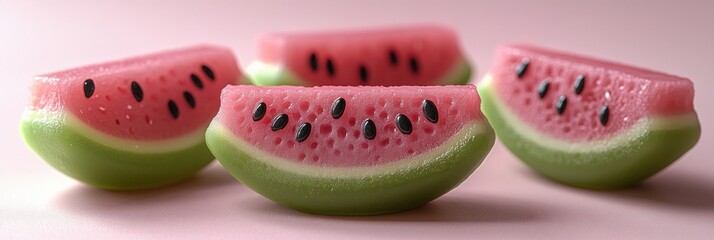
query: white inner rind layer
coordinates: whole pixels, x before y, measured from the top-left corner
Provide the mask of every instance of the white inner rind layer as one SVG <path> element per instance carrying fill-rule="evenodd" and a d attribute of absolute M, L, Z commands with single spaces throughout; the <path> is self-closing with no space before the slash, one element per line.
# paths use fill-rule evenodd
<path fill-rule="evenodd" d="M 275 154 L 263 151 L 255 147 L 234 134 L 220 123 L 214 121 L 209 127 L 209 131 L 226 135 L 226 139 L 231 139 L 232 143 L 236 148 L 240 149 L 250 156 L 278 169 L 300 175 L 306 175 L 324 178 L 357 178 L 392 174 L 399 171 L 405 171 L 430 165 L 434 162 L 443 160 L 438 156 L 441 156 L 456 149 L 463 149 L 463 145 L 480 133 L 486 132 L 490 127 L 482 121 L 468 123 L 458 132 L 438 147 L 432 150 L 411 158 L 374 166 L 334 167 L 300 163 L 292 160 L 275 156 Z"/>
<path fill-rule="evenodd" d="M 200 127 L 196 130 L 183 135 L 166 140 L 133 140 L 116 137 L 100 131 L 85 123 L 72 114 L 62 111 L 26 110 L 23 116 L 24 121 L 38 121 L 48 125 L 64 125 L 68 128 L 73 130 L 100 144 L 114 149 L 131 152 L 140 153 L 159 153 L 168 152 L 186 149 L 197 145 L 204 141 L 206 127 Z"/>
<path fill-rule="evenodd" d="M 611 137 L 592 141 L 583 142 L 565 141 L 555 138 L 528 126 L 528 124 L 515 114 L 500 100 L 494 99 L 491 103 L 498 109 L 507 125 L 511 126 L 520 136 L 528 141 L 541 147 L 569 153 L 580 153 L 605 152 L 627 144 L 627 143 L 645 136 L 649 131 L 684 128 L 692 127 L 698 124 L 697 117 L 695 113 L 672 116 L 660 117 L 645 117 L 640 119 L 634 124 L 622 132 Z M 493 95 L 499 95 L 492 85 L 492 76 L 488 73 L 479 85 L 484 89 L 491 89 Z"/>

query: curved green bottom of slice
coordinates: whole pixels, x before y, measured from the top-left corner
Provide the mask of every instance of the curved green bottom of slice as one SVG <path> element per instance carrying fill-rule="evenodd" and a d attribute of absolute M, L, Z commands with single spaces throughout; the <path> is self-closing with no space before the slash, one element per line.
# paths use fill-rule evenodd
<path fill-rule="evenodd" d="M 304 86 L 307 84 L 297 76 L 289 69 L 282 67 L 284 66 L 267 63 L 260 61 L 253 61 L 246 69 L 246 73 L 252 81 L 254 85 L 259 86 L 294 85 L 292 86 Z M 469 81 L 473 71 L 471 65 L 466 59 L 463 59 L 457 64 L 438 82 L 434 85 L 461 85 L 465 84 Z"/>
<path fill-rule="evenodd" d="M 492 128 L 485 122 L 467 126 L 440 147 L 416 157 L 376 167 L 331 168 L 298 163 L 275 157 L 271 154 L 263 152 L 236 137 L 219 123 L 214 121 L 208 128 L 206 135 L 208 146 L 222 165 L 238 180 L 258 193 L 282 205 L 304 212 L 329 215 L 371 215 L 402 211 L 421 206 L 437 198 L 457 186 L 471 174 L 480 164 L 493 145 L 495 138 Z"/>
<path fill-rule="evenodd" d="M 179 182 L 192 176 L 214 159 L 207 147 L 203 141 L 192 141 L 187 147 L 185 143 L 178 143 L 181 149 L 175 149 L 171 146 L 165 146 L 166 151 L 149 151 L 142 149 L 137 152 L 128 150 L 126 146 L 120 146 L 125 149 L 111 148 L 87 136 L 97 136 L 88 132 L 78 120 L 65 114 L 32 112 L 27 112 L 20 124 L 21 133 L 26 143 L 41 157 L 50 165 L 65 174 L 79 181 L 99 188 L 111 190 L 134 190 L 155 188 Z"/>
<path fill-rule="evenodd" d="M 479 87 L 479 93 L 482 98 L 482 110 L 493 126 L 501 142 L 515 155 L 530 167 L 546 177 L 565 184 L 583 188 L 612 189 L 631 186 L 655 174 L 668 166 L 689 150 L 698 140 L 700 133 L 700 127 L 695 114 L 675 117 L 667 117 L 643 119 L 620 135 L 598 141 L 583 143 L 572 143 L 544 136 L 521 121 L 503 105 L 492 89 L 490 77 L 487 76 Z"/>

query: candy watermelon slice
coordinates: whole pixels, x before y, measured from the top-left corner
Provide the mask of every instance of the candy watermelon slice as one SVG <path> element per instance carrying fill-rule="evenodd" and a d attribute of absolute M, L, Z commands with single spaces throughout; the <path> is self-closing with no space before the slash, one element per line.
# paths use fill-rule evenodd
<path fill-rule="evenodd" d="M 36 77 L 31 87 L 32 97 L 21 122 L 21 132 L 27 144 L 48 163 L 60 171 L 82 182 L 104 189 L 144 189 L 170 184 L 191 176 L 213 159 L 204 142 L 205 130 L 218 109 L 220 102 L 219 97 L 221 89 L 228 84 L 236 84 L 242 77 L 232 52 L 221 47 L 207 46 L 198 46 L 47 74 Z"/>
<path fill-rule="evenodd" d="M 238 86 L 228 87 L 223 91 L 221 109 L 207 130 L 206 139 L 209 147 L 221 164 L 235 177 L 248 187 L 280 204 L 305 212 L 334 215 L 366 215 L 400 211 L 420 206 L 444 194 L 456 186 L 472 173 L 492 147 L 495 137 L 492 129 L 480 111 L 480 102 L 475 86 L 396 87 L 270 87 Z"/>
<path fill-rule="evenodd" d="M 523 45 L 511 45 L 501 48 L 497 55 L 494 67 L 481 84 L 479 90 L 484 100 L 483 111 L 489 118 L 502 142 L 518 157 L 535 170 L 547 177 L 563 183 L 586 188 L 617 188 L 632 185 L 658 172 L 676 160 L 697 142 L 700 132 L 697 116 L 693 108 L 694 85 L 688 79 L 634 67 Z"/>
<path fill-rule="evenodd" d="M 331 32 L 273 34 L 266 35 L 259 40 L 258 59 L 247 67 L 247 71 L 256 85 L 303 85 L 308 86 L 331 85 L 381 85 L 385 86 L 408 85 L 434 85 L 463 84 L 468 81 L 471 73 L 471 67 L 460 50 L 457 35 L 450 29 L 441 26 L 425 25 Z"/>

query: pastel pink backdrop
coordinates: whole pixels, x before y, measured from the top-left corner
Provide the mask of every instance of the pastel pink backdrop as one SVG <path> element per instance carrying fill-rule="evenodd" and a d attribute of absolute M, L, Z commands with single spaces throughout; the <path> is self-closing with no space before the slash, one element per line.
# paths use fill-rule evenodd
<path fill-rule="evenodd" d="M 0 239 L 29 238 L 198 238 L 278 239 L 406 238 L 457 239 L 461 238 L 626 239 L 711 239 L 714 235 L 714 186 L 713 137 L 709 127 L 714 121 L 712 67 L 714 52 L 714 1 L 564 1 L 285 1 L 64 1 L 58 2 L 0 1 L 0 90 L 0 109 L 7 111 L 0 119 L 2 135 L 0 170 Z M 411 23 L 434 22 L 452 26 L 460 33 L 464 49 L 476 65 L 479 78 L 490 66 L 494 48 L 501 43 L 516 41 L 527 42 L 630 63 L 692 78 L 697 92 L 695 102 L 703 127 L 702 137 L 698 145 L 674 165 L 635 188 L 615 191 L 590 191 L 561 186 L 536 176 L 498 144 L 477 171 L 458 188 L 423 208 L 396 214 L 371 217 L 331 217 L 307 215 L 283 208 L 259 196 L 237 182 L 215 163 L 186 183 L 152 191 L 121 193 L 101 191 L 80 184 L 50 168 L 23 144 L 18 133 L 18 121 L 28 97 L 27 88 L 33 75 L 85 64 L 203 42 L 227 45 L 234 49 L 243 67 L 254 57 L 254 39 L 262 32 L 329 29 Z"/>

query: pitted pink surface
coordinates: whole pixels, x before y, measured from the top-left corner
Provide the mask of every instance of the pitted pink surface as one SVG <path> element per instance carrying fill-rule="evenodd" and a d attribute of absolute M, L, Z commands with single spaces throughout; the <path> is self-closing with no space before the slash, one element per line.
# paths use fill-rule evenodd
<path fill-rule="evenodd" d="M 381 85 L 385 86 L 404 85 L 430 85 L 437 84 L 463 59 L 456 33 L 449 28 L 432 25 L 396 27 L 363 30 L 304 33 L 272 34 L 263 36 L 259 42 L 258 59 L 268 63 L 282 65 L 290 70 L 309 85 Z M 315 72 L 310 66 L 310 54 L 316 54 L 318 66 Z M 327 73 L 327 59 L 333 61 L 334 77 Z M 364 66 L 368 76 L 365 83 L 360 79 L 360 66 Z M 418 74 L 411 70 L 412 60 L 418 65 Z M 391 63 L 390 50 L 396 57 L 396 64 Z"/>
<path fill-rule="evenodd" d="M 230 86 L 225 89 L 222 95 L 222 106 L 215 120 L 219 122 L 237 137 L 261 150 L 292 161 L 328 166 L 366 166 L 382 164 L 418 155 L 441 145 L 468 124 L 484 120 L 480 107 L 480 100 L 474 85 L 466 86 L 426 87 L 316 87 L 312 88 L 300 87 L 278 87 Z M 437 107 L 439 118 L 437 124 L 427 120 L 421 107 L 424 100 L 431 100 Z M 413 129 L 411 134 L 404 134 L 397 129 L 395 121 L 396 114 L 404 114 L 410 119 Z M 346 99 L 346 107 L 343 115 L 337 119 L 332 119 L 331 110 L 332 103 L 339 97 Z M 370 141 L 363 136 L 362 123 L 367 119 L 374 121 L 377 131 L 376 137 Z M 289 120 L 287 126 L 279 131 L 271 131 L 271 120 L 282 113 L 288 114 Z M 311 123 L 312 130 L 308 138 L 302 142 L 296 142 L 296 129 L 303 123 Z M 267 112 L 263 118 L 256 122 L 252 118 L 255 107 L 262 101 L 267 105 Z"/>
<path fill-rule="evenodd" d="M 693 85 L 688 79 L 644 69 L 542 49 L 525 45 L 510 45 L 499 48 L 493 70 L 493 85 L 498 96 L 519 119 L 543 133 L 560 139 L 576 141 L 587 141 L 601 139 L 617 134 L 631 126 L 644 117 L 668 116 L 693 113 Z M 585 76 L 584 89 L 580 95 L 575 94 L 574 83 L 579 75 Z M 561 116 L 556 112 L 556 103 L 560 96 L 567 96 L 567 105 Z M 609 109 L 609 121 L 603 126 L 599 120 L 599 110 L 606 105 Z M 542 100 L 536 91 L 543 81 L 549 81 L 551 86 Z M 525 60 L 529 60 L 528 68 L 520 80 L 516 74 L 516 68 Z"/>
<path fill-rule="evenodd" d="M 221 89 L 228 84 L 236 84 L 241 74 L 231 50 L 212 46 L 197 46 L 100 64 L 87 66 L 69 70 L 37 76 L 32 87 L 33 97 L 30 104 L 30 108 L 55 111 L 59 114 L 67 112 L 72 114 L 88 125 L 102 132 L 121 138 L 140 140 L 154 140 L 174 137 L 194 131 L 201 126 L 207 125 L 218 110 L 220 101 L 219 97 Z M 96 88 L 90 98 L 85 98 L 84 81 L 91 78 Z M 143 91 L 143 98 L 140 103 L 133 95 L 131 86 L 135 80 Z M 169 109 L 169 101 L 173 101 L 178 109 L 178 117 L 174 118 Z M 205 65 L 210 68 L 214 75 L 215 80 L 211 80 L 201 67 Z M 191 79 L 192 74 L 199 78 L 203 87 L 199 88 Z M 195 107 L 190 106 L 185 94 L 190 93 L 195 102 Z"/>

